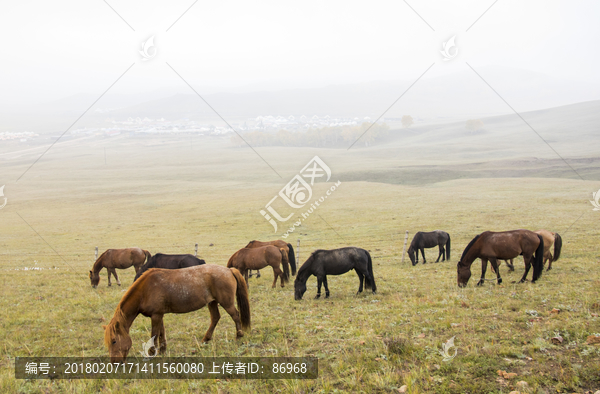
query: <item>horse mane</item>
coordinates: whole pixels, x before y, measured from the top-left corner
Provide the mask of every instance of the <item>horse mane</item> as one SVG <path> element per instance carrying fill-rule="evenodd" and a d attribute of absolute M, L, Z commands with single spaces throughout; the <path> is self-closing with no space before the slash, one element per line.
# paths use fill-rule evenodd
<path fill-rule="evenodd" d="M 459 263 L 460 265 L 467 253 L 473 245 L 478 239 L 481 235 L 482 234 L 479 234 L 472 239 L 464 250 L 459 261 Z"/>
<path fill-rule="evenodd" d="M 121 308 L 121 304 L 120 302 L 115 311 L 114 315 L 109 324 L 105 327 L 105 331 L 104 342 L 107 347 L 109 347 L 111 343 L 111 338 L 118 332 L 116 325 L 118 323 L 120 323 L 119 327 L 123 327 L 126 323 L 126 318 L 124 313 Z"/>
<path fill-rule="evenodd" d="M 109 253 L 110 249 L 108 249 L 100 255 L 93 265 L 92 269 L 93 271 L 98 267 L 96 266 L 100 266 L 100 269 L 102 269 L 102 262 L 106 255 Z"/>
<path fill-rule="evenodd" d="M 117 332 L 116 324 L 120 322 L 120 327 L 125 327 L 127 320 L 122 308 L 123 304 L 130 298 L 133 293 L 137 291 L 144 281 L 143 279 L 148 276 L 149 273 L 153 271 L 153 269 L 149 269 L 142 274 L 127 290 L 121 299 L 115 310 L 113 317 L 110 322 L 105 329 L 105 336 L 104 341 L 107 347 L 110 345 L 110 335 L 106 335 L 107 333 L 112 334 Z"/>
<path fill-rule="evenodd" d="M 319 249 L 312 252 L 308 259 L 304 262 L 300 268 L 298 269 L 297 274 L 299 276 L 310 267 L 316 258 L 316 255 L 325 250 L 323 250 Z"/>

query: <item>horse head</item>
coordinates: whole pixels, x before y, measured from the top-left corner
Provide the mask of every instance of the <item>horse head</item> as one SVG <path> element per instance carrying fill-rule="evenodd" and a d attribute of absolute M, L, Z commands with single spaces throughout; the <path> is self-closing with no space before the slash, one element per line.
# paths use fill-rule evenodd
<path fill-rule="evenodd" d="M 417 265 L 416 264 L 415 258 L 415 254 L 414 249 L 410 246 L 407 252 L 408 255 L 410 259 L 413 266 Z"/>
<path fill-rule="evenodd" d="M 89 277 L 91 282 L 91 286 L 95 289 L 98 285 L 100 280 L 100 276 L 99 273 L 94 273 L 94 272 L 90 270 L 89 273 Z"/>
<path fill-rule="evenodd" d="M 469 266 L 463 265 L 461 265 L 462 260 L 458 262 L 457 267 L 457 282 L 458 286 L 462 288 L 466 287 L 471 275 L 471 271 Z"/>
<path fill-rule="evenodd" d="M 108 325 L 103 327 L 105 331 L 105 336 L 104 340 L 105 344 L 108 348 L 111 362 L 124 362 L 132 346 L 132 342 L 131 338 L 127 332 L 122 321 L 113 319 Z"/>
<path fill-rule="evenodd" d="M 294 283 L 294 296 L 295 300 L 301 300 L 303 296 L 307 289 L 306 285 L 306 281 L 301 280 L 298 276 L 296 279 Z"/>

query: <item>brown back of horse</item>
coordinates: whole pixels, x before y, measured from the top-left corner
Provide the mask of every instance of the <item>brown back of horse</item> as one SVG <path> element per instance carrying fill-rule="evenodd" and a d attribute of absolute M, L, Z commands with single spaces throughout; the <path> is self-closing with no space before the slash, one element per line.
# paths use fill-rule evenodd
<path fill-rule="evenodd" d="M 211 317 L 211 324 L 203 339 L 204 343 L 210 340 L 220 317 L 218 304 L 231 316 L 236 326 L 236 338 L 243 337 L 243 330 L 248 330 L 251 324 L 249 300 L 246 285 L 238 270 L 215 265 L 201 265 L 174 270 L 153 268 L 145 272 L 138 280 L 134 282 L 123 296 L 109 324 L 105 328 L 105 342 L 113 362 L 123 361 L 131 348 L 132 342 L 129 331 L 134 320 L 140 314 L 151 318 L 152 326 L 152 337 L 156 337 L 156 346 L 161 354 L 166 351 L 166 337 L 163 322 L 163 315 L 167 313 L 188 313 L 208 305 Z M 237 300 L 239 310 L 234 307 Z"/>
<path fill-rule="evenodd" d="M 116 279 L 116 275 L 114 269 L 126 269 L 132 266 L 135 268 L 136 274 L 140 268 L 151 255 L 148 251 L 135 247 L 137 248 L 114 249 L 109 249 L 100 255 L 94 264 L 89 274 L 92 286 L 97 286 L 99 282 L 99 272 L 105 267 L 109 273 L 109 284 L 110 282 L 110 275 L 112 272 Z"/>
<path fill-rule="evenodd" d="M 266 242 L 254 240 L 247 244 L 245 248 L 256 248 L 271 245 L 276 247 L 281 250 L 284 249 L 287 254 L 288 260 L 291 267 L 291 274 L 296 276 L 296 259 L 294 250 L 292 245 L 282 240 L 266 241 Z"/>
<path fill-rule="evenodd" d="M 232 255 L 228 262 L 227 267 L 232 267 L 236 268 L 247 278 L 247 271 L 251 269 L 256 270 L 270 266 L 273 268 L 275 277 L 274 286 L 278 276 L 281 276 L 281 287 L 284 283 L 289 281 L 289 262 L 286 250 L 282 248 L 278 248 L 272 245 L 262 246 L 263 247 L 247 248 L 240 249 Z M 283 264 L 283 272 L 279 268 Z"/>

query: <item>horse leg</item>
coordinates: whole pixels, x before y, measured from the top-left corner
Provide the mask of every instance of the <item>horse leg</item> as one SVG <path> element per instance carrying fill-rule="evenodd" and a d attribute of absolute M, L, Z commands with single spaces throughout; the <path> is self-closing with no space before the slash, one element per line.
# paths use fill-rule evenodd
<path fill-rule="evenodd" d="M 422 248 L 420 249 L 422 254 L 423 260 L 423 264 L 426 264 L 426 259 L 425 257 L 424 248 Z"/>
<path fill-rule="evenodd" d="M 435 263 L 438 263 L 440 261 L 440 257 L 445 256 L 445 253 L 443 245 L 439 245 L 439 254 Z M 443 259 L 442 261 L 444 261 Z"/>
<path fill-rule="evenodd" d="M 161 337 L 164 335 L 163 314 L 153 314 L 151 317 L 152 328 L 151 332 L 152 338 L 154 338 L 155 347 L 154 352 L 154 356 L 160 354 L 164 353 L 166 350 L 166 341 Z M 148 350 L 148 355 L 151 356 L 149 348 Z M 161 330 L 163 333 L 161 336 Z"/>
<path fill-rule="evenodd" d="M 325 298 L 329 298 L 330 296 L 330 294 L 327 282 L 327 277 L 325 276 L 324 275 L 323 282 L 326 294 Z"/>
<path fill-rule="evenodd" d="M 357 295 L 361 293 L 363 290 L 363 285 L 365 277 L 365 275 L 357 270 L 356 271 L 356 272 L 359 278 L 359 288 L 357 292 Z"/>
<path fill-rule="evenodd" d="M 514 270 L 514 265 L 513 263 L 514 259 L 510 259 L 510 263 L 508 260 L 505 260 L 506 263 L 509 268 L 510 272 L 513 272 Z"/>
<path fill-rule="evenodd" d="M 164 324 L 163 320 L 161 318 L 160 333 L 160 338 L 159 336 L 160 342 L 160 351 L 161 353 L 165 353 L 167 348 L 167 344 L 165 331 Z"/>
<path fill-rule="evenodd" d="M 261 277 L 260 270 L 256 270 L 256 276 L 255 274 L 256 278 L 260 278 Z"/>
<path fill-rule="evenodd" d="M 485 275 L 487 268 L 487 264 L 488 260 L 483 258 L 481 258 L 482 266 L 482 272 L 480 280 L 477 284 L 477 286 L 480 286 L 484 284 L 485 282 Z"/>
<path fill-rule="evenodd" d="M 548 263 L 549 261 L 547 271 L 551 270 L 552 268 L 553 255 L 552 257 L 551 253 L 547 259 Z M 545 262 L 544 263 L 545 265 Z"/>
<path fill-rule="evenodd" d="M 248 288 L 249 288 L 248 271 L 247 269 L 244 269 L 242 273 L 242 274 L 244 277 Z"/>
<path fill-rule="evenodd" d="M 238 310 L 237 310 L 232 302 L 231 304 L 226 307 L 222 305 L 221 305 L 229 315 L 230 315 L 234 322 L 236 326 L 236 339 L 242 338 L 244 334 L 242 330 L 240 314 Z"/>
<path fill-rule="evenodd" d="M 209 328 L 206 333 L 202 340 L 203 344 L 211 340 L 214 330 L 220 318 L 220 313 L 218 309 L 218 304 L 216 300 L 208 303 L 208 308 L 210 312 L 211 322 Z"/>
<path fill-rule="evenodd" d="M 317 294 L 315 298 L 318 299 L 320 298 L 321 294 L 321 288 L 323 280 L 323 277 L 319 276 L 317 276 L 318 289 Z"/>
<path fill-rule="evenodd" d="M 117 275 L 116 271 L 117 270 L 113 268 L 112 271 L 113 275 L 115 278 L 117 282 L 117 285 L 120 286 L 121 286 L 121 283 Z"/>
<path fill-rule="evenodd" d="M 283 287 L 283 273 L 279 267 L 273 267 L 274 276 L 274 280 L 272 286 L 272 288 L 275 288 L 278 277 L 281 277 L 281 287 Z"/>
<path fill-rule="evenodd" d="M 502 278 L 501 278 L 499 269 L 498 262 L 496 258 L 491 258 L 490 261 L 492 269 L 495 271 L 497 278 L 497 283 L 500 284 L 502 283 Z"/>
<path fill-rule="evenodd" d="M 533 255 L 529 256 L 527 256 L 523 255 L 524 259 L 525 267 L 525 272 L 519 283 L 522 283 L 526 281 L 526 278 L 529 271 L 531 267 L 531 260 L 533 259 Z"/>

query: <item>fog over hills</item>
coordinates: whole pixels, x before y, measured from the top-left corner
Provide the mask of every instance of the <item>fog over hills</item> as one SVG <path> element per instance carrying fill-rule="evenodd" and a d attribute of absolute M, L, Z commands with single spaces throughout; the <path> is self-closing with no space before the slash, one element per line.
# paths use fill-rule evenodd
<path fill-rule="evenodd" d="M 464 71 L 429 78 L 425 76 L 411 87 L 402 98 L 385 113 L 384 118 L 397 118 L 408 113 L 421 124 L 436 123 L 512 113 L 510 109 L 486 82 L 518 112 L 537 110 L 591 100 L 600 99 L 600 86 L 583 82 L 552 77 L 536 72 L 497 66 L 474 68 L 485 81 L 465 65 Z M 319 88 L 245 91 L 241 89 L 218 92 L 214 87 L 206 88 L 190 83 L 194 88 L 226 121 L 251 119 L 261 116 L 317 116 L 377 118 L 399 98 L 414 81 L 403 80 L 327 86 Z M 136 94 L 105 94 L 78 122 L 76 127 L 88 126 L 107 127 L 110 120 L 121 120 L 133 117 L 164 118 L 169 120 L 188 119 L 207 121 L 218 121 L 218 115 L 186 86 L 173 86 Z M 3 131 L 17 131 L 56 132 L 66 128 L 99 97 L 87 92 L 59 100 L 30 106 L 3 113 Z"/>

